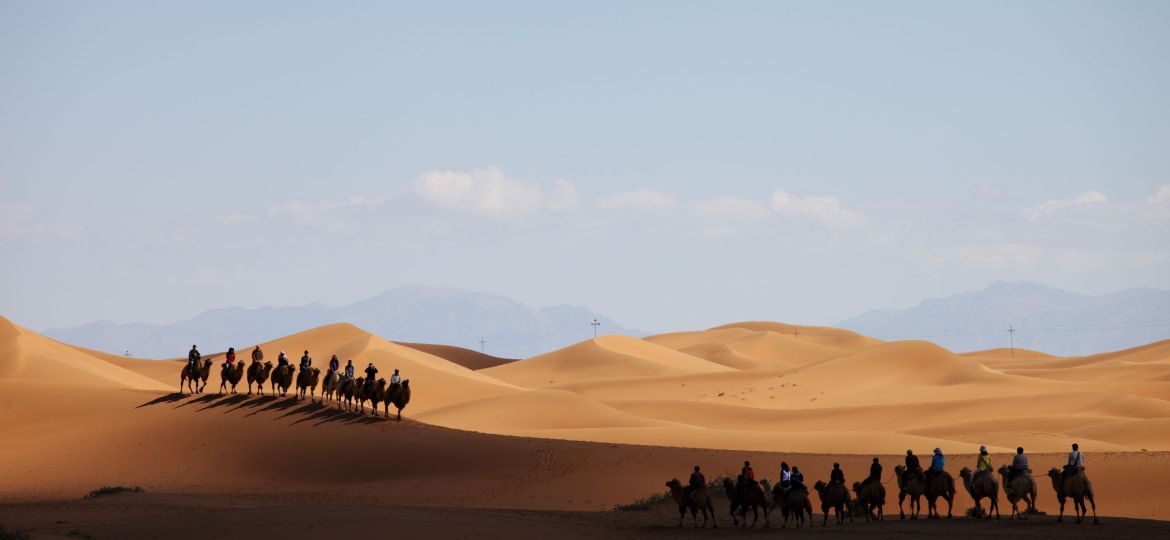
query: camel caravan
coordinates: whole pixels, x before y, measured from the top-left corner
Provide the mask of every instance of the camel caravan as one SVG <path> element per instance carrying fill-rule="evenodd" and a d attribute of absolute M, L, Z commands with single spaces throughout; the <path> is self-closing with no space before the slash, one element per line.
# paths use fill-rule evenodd
<path fill-rule="evenodd" d="M 829 513 L 833 512 L 835 525 L 840 526 L 847 520 L 852 523 L 856 513 L 868 521 L 883 522 L 887 485 L 896 485 L 898 490 L 899 519 L 919 519 L 923 498 L 927 504 L 926 519 L 941 519 L 940 502 L 945 501 L 947 505 L 946 517 L 951 519 L 956 487 L 954 477 L 945 470 L 945 458 L 941 450 L 936 447 L 929 468 L 923 469 L 914 453 L 908 449 L 904 464 L 897 465 L 892 476 L 883 480 L 881 460 L 874 456 L 867 478 L 848 487 L 843 470 L 835 463 L 827 481 L 819 480 L 813 484 L 811 491 L 816 493 L 822 515 L 822 527 L 829 526 Z M 811 527 L 815 524 L 810 491 L 798 467 L 780 464 L 780 482 L 773 486 L 767 477 L 757 482 L 750 462 L 745 462 L 737 478 L 724 478 L 712 484 L 708 483 L 699 466 L 695 466 L 686 487 L 677 478 L 666 482 L 670 497 L 679 509 L 678 527 L 682 527 L 689 511 L 695 528 L 717 527 L 715 503 L 708 490 L 721 488 L 729 504 L 728 512 L 733 526 L 755 527 L 762 513 L 765 528 L 771 525 L 770 513 L 779 509 L 782 529 L 791 526 L 803 528 L 806 516 Z M 987 449 L 984 445 L 980 448 L 975 471 L 965 467 L 959 473 L 960 481 L 974 502 L 974 507 L 967 513 L 975 518 L 1000 519 L 999 496 L 1001 481 L 1012 510 L 1009 519 L 1027 519 L 1029 515 L 1040 514 L 1036 509 L 1037 486 L 1023 448 L 1018 448 L 1011 464 L 993 469 Z M 1073 444 L 1065 466 L 1047 471 L 1061 506 L 1057 521 L 1062 523 L 1066 500 L 1072 499 L 1078 523 L 1082 523 L 1088 512 L 1092 511 L 1093 523 L 1098 524 L 1091 482 L 1085 474 L 1084 459 L 1077 444 Z M 750 524 L 746 518 L 749 509 L 753 517 Z M 1026 507 L 1021 511 L 1017 505 L 1022 501 Z"/>
<path fill-rule="evenodd" d="M 269 383 L 271 395 L 286 396 L 292 388 L 297 399 L 308 398 L 315 403 L 318 386 L 321 386 L 321 402 L 349 411 L 364 413 L 368 401 L 372 415 L 378 416 L 380 406 L 385 417 L 389 418 L 390 408 L 395 407 L 398 421 L 411 396 L 410 380 L 402 378 L 397 368 L 388 380 L 377 377 L 378 371 L 371 361 L 361 377 L 356 377 L 352 359 L 342 370 L 336 354 L 332 357 L 323 378 L 320 369 L 312 366 L 312 359 L 306 349 L 298 367 L 291 364 L 283 350 L 279 354 L 276 367 L 271 361 L 266 361 L 258 344 L 252 352 L 252 362 L 245 367 L 243 360 L 237 363 L 235 348 L 229 348 L 222 365 L 220 393 L 237 393 L 237 385 L 246 378 L 249 396 L 255 391 L 265 396 L 265 385 Z M 179 392 L 182 393 L 185 387 L 189 393 L 198 394 L 205 390 L 213 363 L 210 358 L 203 358 L 194 344 L 188 355 L 188 361 L 181 371 Z"/>

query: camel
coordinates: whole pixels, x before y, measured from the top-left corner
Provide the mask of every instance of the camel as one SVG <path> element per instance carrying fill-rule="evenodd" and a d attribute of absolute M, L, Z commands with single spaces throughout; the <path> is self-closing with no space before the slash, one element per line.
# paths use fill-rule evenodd
<path fill-rule="evenodd" d="M 884 521 L 884 507 L 886 495 L 886 490 L 880 481 L 873 481 L 863 485 L 859 482 L 853 483 L 853 489 L 866 513 L 866 518 L 867 522 L 873 519 L 879 521 Z M 873 515 L 875 508 L 877 511 L 877 516 Z"/>
<path fill-rule="evenodd" d="M 742 525 L 747 527 L 746 518 L 746 511 L 750 507 L 753 512 L 753 521 L 750 527 L 754 527 L 759 517 L 759 509 L 763 509 L 766 527 L 770 526 L 769 515 L 769 509 L 763 492 L 759 485 L 754 482 L 735 482 L 729 478 L 724 478 L 722 484 L 730 502 L 730 514 L 733 520 L 733 526 L 740 526 L 741 524 L 736 516 L 736 509 L 744 519 Z"/>
<path fill-rule="evenodd" d="M 794 521 L 799 530 L 803 525 L 806 513 L 811 527 L 813 516 L 811 503 L 807 491 L 800 489 L 790 489 L 785 495 L 783 486 L 778 484 L 773 487 L 772 493 L 777 505 L 781 510 L 784 521 L 781 528 L 787 528 L 789 521 Z"/>
<path fill-rule="evenodd" d="M 1050 477 L 1060 505 L 1060 511 L 1057 522 L 1063 522 L 1063 515 L 1066 499 L 1071 498 L 1074 503 L 1074 511 L 1077 515 L 1077 524 L 1082 523 L 1084 517 L 1088 511 L 1084 501 L 1088 500 L 1092 509 L 1094 524 L 1101 524 L 1096 514 L 1092 484 L 1082 470 L 1065 476 L 1058 468 L 1053 468 L 1047 473 Z"/>
<path fill-rule="evenodd" d="M 300 369 L 296 381 L 296 385 L 299 399 L 304 399 L 306 390 L 308 390 L 311 401 L 315 401 L 315 393 L 318 383 L 320 375 L 320 371 L 318 368 Z"/>
<path fill-rule="evenodd" d="M 911 512 L 911 519 L 917 519 L 921 509 L 921 503 L 920 498 L 925 494 L 925 481 L 923 477 L 916 475 L 907 482 L 904 474 L 906 470 L 902 464 L 895 467 L 895 474 L 899 488 L 899 507 L 900 519 L 905 519 L 906 517 L 902 507 L 904 501 L 908 496 L 910 499 L 909 508 Z"/>
<path fill-rule="evenodd" d="M 356 402 L 356 410 L 360 413 L 364 413 L 364 404 L 369 398 L 369 394 L 372 390 L 372 384 L 367 386 L 365 377 L 357 378 L 354 390 L 354 395 Z"/>
<path fill-rule="evenodd" d="M 378 416 L 379 404 L 386 400 L 388 392 L 386 387 L 387 383 L 386 379 L 382 378 L 374 382 L 374 387 L 367 392 L 366 396 L 369 400 L 371 404 L 371 412 L 374 416 Z"/>
<path fill-rule="evenodd" d="M 363 381 L 362 377 L 355 380 L 348 379 L 341 382 L 337 391 L 338 398 L 337 399 L 339 406 L 344 406 L 347 411 L 352 409 L 356 390 Z"/>
<path fill-rule="evenodd" d="M 828 514 L 832 508 L 838 525 L 842 525 L 849 505 L 849 496 L 848 491 L 845 485 L 841 483 L 826 484 L 824 481 L 817 481 L 814 488 L 820 498 L 822 511 L 824 515 L 822 527 L 827 526 Z M 850 523 L 853 523 L 853 517 L 851 512 L 848 512 Z"/>
<path fill-rule="evenodd" d="M 185 384 L 191 393 L 201 393 L 206 386 L 212 364 L 212 359 L 206 359 L 197 364 L 195 369 L 188 365 L 184 365 L 181 374 L 181 379 L 179 393 L 181 393 Z M 192 390 L 192 384 L 194 384 L 194 390 Z"/>
<path fill-rule="evenodd" d="M 710 497 L 707 493 L 705 487 L 698 487 L 688 494 L 678 479 L 673 479 L 665 484 L 670 490 L 671 496 L 679 507 L 680 519 L 678 527 L 682 527 L 686 511 L 690 510 L 696 528 L 705 528 L 709 518 L 713 528 L 718 528 L 715 519 L 715 511 Z M 697 521 L 697 514 L 700 510 L 705 517 L 701 527 Z"/>
<path fill-rule="evenodd" d="M 340 375 L 334 370 L 328 370 L 322 384 L 323 402 L 332 402 L 340 397 L 338 390 L 340 386 Z"/>
<path fill-rule="evenodd" d="M 288 390 L 293 384 L 293 377 L 294 370 L 293 366 L 287 364 L 277 367 L 271 376 L 271 382 L 273 394 L 275 394 L 279 386 L 281 396 L 286 395 Z"/>
<path fill-rule="evenodd" d="M 925 493 L 928 504 L 928 518 L 937 519 L 941 517 L 937 507 L 937 499 L 941 497 L 948 502 L 948 510 L 947 519 L 952 518 L 953 501 L 955 494 L 955 486 L 953 478 L 947 471 L 943 470 L 935 474 L 926 482 Z"/>
<path fill-rule="evenodd" d="M 993 511 L 996 519 L 1000 519 L 998 504 L 999 483 L 995 476 L 994 472 L 989 471 L 984 474 L 972 475 L 972 471 L 965 466 L 960 472 L 960 476 L 967 491 L 974 502 L 977 517 L 983 513 L 981 502 L 983 498 L 989 498 L 989 507 L 986 515 L 987 519 L 991 519 Z"/>
<path fill-rule="evenodd" d="M 1003 488 L 1005 495 L 1012 507 L 1011 518 L 1027 519 L 1027 514 L 1035 510 L 1035 505 L 1037 494 L 1037 485 L 1031 475 L 1031 469 L 1018 476 L 1012 481 L 1008 481 L 1011 470 L 1006 464 L 999 467 L 998 472 L 1003 479 Z M 1024 514 L 1018 511 L 1017 503 L 1023 499 L 1027 505 Z"/>
<path fill-rule="evenodd" d="M 225 362 L 221 370 L 221 383 L 220 394 L 224 393 L 229 382 L 231 386 L 231 393 L 237 394 L 236 387 L 244 375 L 244 366 L 243 362 L 236 362 L 230 365 Z"/>
<path fill-rule="evenodd" d="M 249 394 L 252 394 L 252 386 L 254 382 L 259 393 L 263 396 L 263 386 L 270 376 L 273 366 L 271 362 L 265 362 L 262 364 L 254 360 L 249 366 L 247 372 L 247 377 L 249 388 Z"/>
<path fill-rule="evenodd" d="M 392 384 L 388 390 L 385 399 L 386 413 L 387 419 L 389 406 L 392 404 L 397 408 L 397 420 L 401 422 L 401 412 L 409 402 L 411 397 L 411 390 L 409 386 L 409 379 L 406 379 L 397 384 Z"/>

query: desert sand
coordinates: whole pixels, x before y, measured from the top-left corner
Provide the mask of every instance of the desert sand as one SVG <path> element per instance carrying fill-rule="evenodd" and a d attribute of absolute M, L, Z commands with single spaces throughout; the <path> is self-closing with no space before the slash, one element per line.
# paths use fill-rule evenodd
<path fill-rule="evenodd" d="M 295 525 L 324 517 L 320 505 L 371 509 L 372 515 L 414 516 L 459 537 L 476 528 L 475 520 L 443 518 L 444 509 L 477 509 L 479 520 L 500 525 L 498 531 L 529 530 L 552 534 L 622 536 L 663 535 L 677 515 L 665 502 L 646 512 L 614 513 L 613 506 L 661 492 L 665 481 L 701 464 L 709 477 L 734 474 L 744 459 L 752 460 L 759 475 L 775 478 L 780 459 L 800 466 L 811 481 L 826 478 L 834 460 L 842 464 L 850 481 L 863 478 L 871 456 L 880 456 L 889 474 L 907 447 L 926 457 L 935 446 L 947 452 L 951 474 L 974 463 L 977 445 L 988 444 L 998 466 L 1018 444 L 1028 448 L 1040 486 L 1039 509 L 1057 512 L 1051 484 L 1038 474 L 1061 463 L 1071 441 L 1082 445 L 1102 516 L 1167 519 L 1170 508 L 1170 341 L 1086 358 L 1059 358 L 1028 351 L 994 350 L 958 355 L 927 342 L 884 342 L 838 329 L 752 322 L 644 338 L 606 336 L 525 360 L 499 363 L 453 348 L 398 344 L 347 324 L 329 325 L 262 344 L 269 360 L 283 349 L 294 359 L 308 348 L 320 364 L 333 353 L 361 368 L 372 361 L 384 376 L 399 367 L 415 392 L 401 422 L 341 411 L 332 405 L 267 395 L 218 395 L 219 371 L 213 368 L 205 395 L 176 394 L 182 362 L 128 359 L 58 343 L 0 318 L 0 524 L 56 535 L 81 526 L 101 537 L 148 537 L 186 514 L 219 517 L 176 536 L 205 537 L 244 525 L 243 508 L 259 524 L 291 517 Z M 88 491 L 104 485 L 141 485 L 147 493 L 118 495 L 112 499 L 80 500 Z M 1162 534 L 1161 526 L 1129 523 L 1131 535 Z M 961 515 L 972 503 L 960 487 L 954 513 Z M 904 534 L 943 534 L 937 523 Z M 981 534 L 967 525 L 951 534 Z M 892 496 L 886 514 L 898 513 Z M 243 358 L 252 344 L 240 344 Z"/>

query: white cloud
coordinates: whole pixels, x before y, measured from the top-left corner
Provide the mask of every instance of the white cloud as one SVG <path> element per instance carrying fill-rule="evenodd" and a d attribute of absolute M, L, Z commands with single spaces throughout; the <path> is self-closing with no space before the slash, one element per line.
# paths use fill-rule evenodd
<path fill-rule="evenodd" d="M 620 193 L 596 199 L 597 206 L 607 210 L 625 210 L 646 213 L 663 215 L 672 213 L 678 204 L 674 195 L 645 188 L 636 191 Z"/>
<path fill-rule="evenodd" d="M 1170 203 L 1170 184 L 1167 184 L 1160 187 L 1156 193 L 1150 197 L 1146 199 L 1145 203 L 1152 204 L 1157 204 Z"/>
<path fill-rule="evenodd" d="M 82 236 L 81 227 L 65 222 L 50 223 L 43 220 L 38 206 L 27 203 L 0 203 L 0 236 L 23 238 L 50 237 L 65 239 L 74 239 Z"/>
<path fill-rule="evenodd" d="M 1026 209 L 1022 212 L 1022 216 L 1026 219 L 1034 222 L 1045 216 L 1065 209 L 1088 205 L 1107 203 L 1108 199 L 1105 195 L 1097 191 L 1089 191 L 1072 198 L 1050 200 L 1033 206 Z"/>
<path fill-rule="evenodd" d="M 722 221 L 743 221 L 759 219 L 765 216 L 767 212 L 765 205 L 757 201 L 741 197 L 727 196 L 720 196 L 696 201 L 690 205 L 691 213 L 697 216 Z"/>
<path fill-rule="evenodd" d="M 547 199 L 543 189 L 535 183 L 508 178 L 502 169 L 493 166 L 468 172 L 450 171 L 430 171 L 418 176 L 413 188 L 414 194 L 425 202 L 434 206 L 451 210 L 491 217 L 512 217 L 528 215 L 545 208 L 550 201 L 555 200 L 555 204 L 561 205 L 575 201 L 576 191 L 567 181 L 560 181 L 551 199 Z"/>
<path fill-rule="evenodd" d="M 846 228 L 861 225 L 866 221 L 863 216 L 844 207 L 839 199 L 831 196 L 796 196 L 781 188 L 777 188 L 773 191 L 770 201 L 770 206 L 774 211 L 786 216 L 805 219 L 836 228 Z"/>
<path fill-rule="evenodd" d="M 575 212 L 581 208 L 581 201 L 575 185 L 567 180 L 559 179 L 554 181 L 554 188 L 546 195 L 545 199 L 546 205 L 549 210 L 560 212 Z"/>

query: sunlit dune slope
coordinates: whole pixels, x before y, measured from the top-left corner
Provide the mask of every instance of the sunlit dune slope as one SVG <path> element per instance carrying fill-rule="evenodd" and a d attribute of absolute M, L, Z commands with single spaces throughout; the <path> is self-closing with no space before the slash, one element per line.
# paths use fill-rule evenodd
<path fill-rule="evenodd" d="M 535 388 L 555 385 L 559 383 L 631 377 L 651 377 L 668 375 L 731 372 L 731 368 L 634 337 L 614 335 L 600 337 L 549 353 L 521 361 L 483 370 L 478 372 L 522 387 Z"/>
<path fill-rule="evenodd" d="M 168 388 L 159 381 L 113 364 L 81 349 L 54 341 L 22 328 L 0 316 L 0 380 L 36 382 L 67 386 L 92 386 L 122 388 L 138 390 L 164 390 Z"/>

